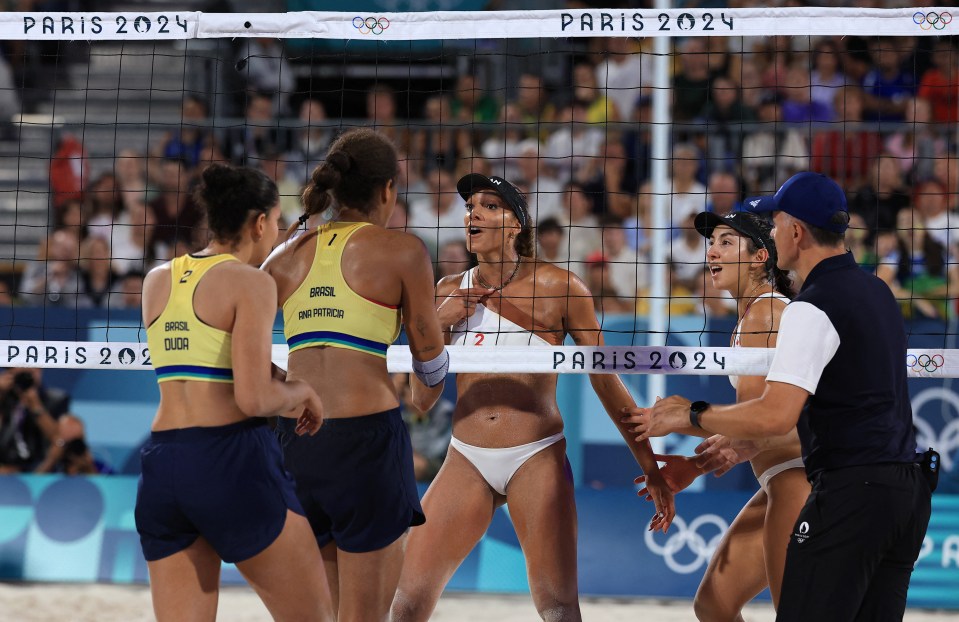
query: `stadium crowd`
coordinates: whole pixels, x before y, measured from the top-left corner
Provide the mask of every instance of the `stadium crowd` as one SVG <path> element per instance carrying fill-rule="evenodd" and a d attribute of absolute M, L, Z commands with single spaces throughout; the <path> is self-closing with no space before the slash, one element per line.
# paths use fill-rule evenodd
<path fill-rule="evenodd" d="M 154 264 L 205 243 L 203 217 L 189 194 L 200 170 L 211 161 L 258 165 L 279 184 L 286 219 L 297 217 L 301 190 L 338 130 L 357 124 L 372 125 L 392 138 L 402 153 L 401 200 L 392 224 L 418 234 L 434 255 L 438 275 L 448 274 L 466 261 L 461 204 L 454 181 L 470 170 L 505 176 L 527 193 L 538 227 L 539 257 L 568 266 L 597 293 L 598 311 L 644 314 L 651 270 L 665 263 L 650 256 L 652 58 L 647 41 L 620 38 L 596 39 L 582 53 L 569 56 L 568 84 L 549 84 L 535 72 L 521 73 L 509 89 L 491 89 L 470 73 L 461 73 L 448 90 L 429 94 L 419 115 L 400 116 L 400 94 L 382 81 L 366 90 L 364 118 L 339 120 L 329 117 L 323 100 L 302 94 L 275 76 L 294 74 L 279 44 L 254 39 L 239 55 L 263 61 L 247 68 L 243 123 L 218 132 L 208 128 L 211 115 L 205 95 L 184 94 L 180 126 L 146 149 L 119 148 L 113 168 L 92 179 L 84 145 L 74 134 L 62 135 L 50 165 L 51 202 L 55 224 L 34 261 L 17 258 L 21 272 L 0 299 L 13 304 L 136 308 L 143 275 Z M 732 304 L 710 290 L 702 268 L 703 244 L 688 219 L 703 208 L 721 213 L 739 209 L 744 197 L 771 191 L 797 170 L 816 170 L 835 178 L 847 190 L 855 227 L 849 241 L 860 262 L 888 282 L 912 314 L 947 318 L 957 283 L 955 215 L 959 200 L 959 164 L 956 153 L 958 58 L 953 39 L 794 37 L 736 40 L 714 37 L 677 40 L 670 86 L 672 133 L 667 203 L 671 226 L 670 250 L 665 262 L 672 293 L 672 312 L 732 313 Z"/>

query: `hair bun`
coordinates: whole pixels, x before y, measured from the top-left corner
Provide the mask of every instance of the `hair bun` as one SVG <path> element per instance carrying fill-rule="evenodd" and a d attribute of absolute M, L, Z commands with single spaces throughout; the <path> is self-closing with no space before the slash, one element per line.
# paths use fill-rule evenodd
<path fill-rule="evenodd" d="M 349 172 L 352 168 L 353 162 L 352 157 L 347 152 L 340 150 L 328 154 L 327 158 L 327 162 L 337 171 L 342 174 Z"/>
<path fill-rule="evenodd" d="M 222 164 L 215 163 L 210 165 L 204 169 L 202 175 L 205 185 L 214 192 L 220 192 L 231 189 L 239 185 L 243 184 L 244 177 L 242 172 L 233 167 Z"/>

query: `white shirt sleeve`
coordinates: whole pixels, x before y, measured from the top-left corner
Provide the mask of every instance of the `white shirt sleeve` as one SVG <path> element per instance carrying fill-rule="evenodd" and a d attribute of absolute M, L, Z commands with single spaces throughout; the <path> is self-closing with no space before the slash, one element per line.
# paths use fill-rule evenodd
<path fill-rule="evenodd" d="M 766 380 L 785 383 L 800 387 L 811 394 L 815 394 L 820 378 L 825 367 L 835 355 L 840 343 L 839 335 L 826 314 L 816 306 L 803 302 L 791 302 L 784 311 L 781 320 L 774 357 Z"/>

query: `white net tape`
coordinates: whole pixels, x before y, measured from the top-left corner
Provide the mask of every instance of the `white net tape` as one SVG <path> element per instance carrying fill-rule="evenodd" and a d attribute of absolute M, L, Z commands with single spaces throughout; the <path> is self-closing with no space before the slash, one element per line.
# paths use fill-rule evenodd
<path fill-rule="evenodd" d="M 552 373 L 597 374 L 744 375 L 765 376 L 769 369 L 775 350 L 764 348 L 667 347 L 623 346 L 581 347 L 577 346 L 476 348 L 472 346 L 450 346 L 450 373 Z M 139 342 L 95 342 L 0 340 L 0 355 L 3 366 L 72 369 L 106 369 L 152 371 L 148 346 Z M 959 351 L 944 349 L 909 349 L 905 362 L 910 377 L 939 378 L 959 378 Z M 390 346 L 387 355 L 388 370 L 393 373 L 412 372 L 412 359 L 407 346 Z M 286 368 L 288 347 L 282 344 L 273 345 L 272 359 L 279 367 Z"/>
<path fill-rule="evenodd" d="M 959 16 L 959 7 L 920 7 L 886 9 L 802 7 L 796 8 L 732 9 L 593 9 L 521 11 L 450 11 L 370 14 L 366 12 L 298 12 L 267 14 L 260 13 L 144 12 L 28 13 L 14 12 L 0 14 L 0 38 L 7 40 L 157 40 L 248 37 L 303 38 L 347 40 L 369 38 L 386 41 L 622 36 L 629 37 L 673 37 L 700 34 L 708 36 L 749 36 L 810 35 L 810 25 L 815 19 L 815 35 L 861 35 L 904 36 L 953 34 L 952 14 Z"/>

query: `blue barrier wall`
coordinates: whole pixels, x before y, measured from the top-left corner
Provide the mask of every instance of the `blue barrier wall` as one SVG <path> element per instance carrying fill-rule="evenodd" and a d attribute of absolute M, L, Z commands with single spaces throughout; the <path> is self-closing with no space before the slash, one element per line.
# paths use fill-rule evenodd
<path fill-rule="evenodd" d="M 136 478 L 128 476 L 104 477 L 0 476 L 0 580 L 59 581 L 93 581 L 119 583 L 138 583 L 147 581 L 146 564 L 141 555 L 133 518 Z M 692 597 L 711 554 L 732 519 L 751 494 L 742 492 L 683 493 L 677 500 L 678 515 L 668 535 L 646 531 L 652 505 L 638 499 L 631 488 L 596 490 L 581 487 L 577 493 L 579 525 L 579 568 L 581 593 L 590 595 Z M 933 519 L 911 584 L 909 606 L 959 609 L 959 497 L 936 494 L 933 505 Z M 506 592 L 528 591 L 523 557 L 506 509 L 499 509 L 486 536 L 459 569 L 448 586 L 454 590 Z M 243 583 L 234 566 L 224 565 L 223 582 Z"/>
<path fill-rule="evenodd" d="M 668 537 L 682 537 L 670 545 L 644 530 L 652 512 L 650 505 L 637 499 L 628 485 L 639 471 L 584 376 L 565 375 L 559 380 L 558 399 L 565 419 L 570 457 L 578 486 L 581 590 L 584 594 L 693 596 L 712 546 L 757 485 L 748 467 L 741 466 L 721 478 L 701 478 L 678 499 L 679 519 Z M 133 523 L 136 477 L 58 479 L 44 476 L 0 477 L 0 580 L 145 582 L 146 573 Z M 46 370 L 44 382 L 67 390 L 73 397 L 72 409 L 86 421 L 88 441 L 96 453 L 124 474 L 135 475 L 139 470 L 137 450 L 147 436 L 159 394 L 152 373 L 135 371 Z M 136 312 L 21 309 L 0 309 L 0 335 L 7 339 L 136 341 L 144 339 Z M 932 522 L 909 597 L 912 606 L 959 607 L 959 497 L 936 493 Z M 959 397 L 952 380 L 911 379 L 910 390 L 921 446 L 937 446 L 944 459 L 939 493 L 959 494 Z M 487 537 L 460 568 L 450 585 L 453 590 L 526 591 L 523 558 L 505 510 L 498 511 Z M 699 318 L 672 318 L 670 344 L 693 346 L 725 346 L 733 323 Z M 667 392 L 720 403 L 735 397 L 726 377 L 668 376 Z M 613 345 L 644 345 L 643 320 L 623 317 L 604 319 L 607 342 Z M 910 325 L 910 347 L 951 347 L 942 324 L 930 322 Z M 659 450 L 689 454 L 697 441 L 679 435 L 657 441 Z M 639 404 L 649 403 L 644 376 L 628 375 L 623 378 Z M 234 568 L 228 565 L 223 573 L 225 582 L 242 581 Z M 670 554 L 679 541 L 685 545 Z"/>

